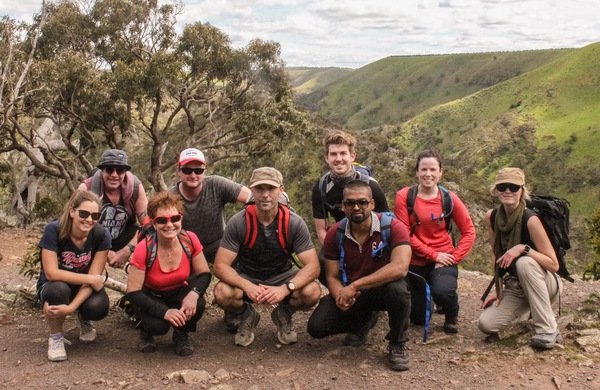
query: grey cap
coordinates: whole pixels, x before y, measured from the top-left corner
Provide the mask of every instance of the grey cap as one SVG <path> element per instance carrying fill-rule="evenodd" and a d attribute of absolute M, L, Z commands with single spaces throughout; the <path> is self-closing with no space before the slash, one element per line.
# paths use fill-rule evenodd
<path fill-rule="evenodd" d="M 128 170 L 132 169 L 128 164 L 128 159 L 127 155 L 124 151 L 116 149 L 108 149 L 102 153 L 100 163 L 96 166 L 100 169 L 113 166 L 124 167 Z"/>

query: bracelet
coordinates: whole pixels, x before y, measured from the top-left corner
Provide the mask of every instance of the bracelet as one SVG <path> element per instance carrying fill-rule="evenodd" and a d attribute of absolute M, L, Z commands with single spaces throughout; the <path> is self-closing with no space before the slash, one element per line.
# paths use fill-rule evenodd
<path fill-rule="evenodd" d="M 133 253 L 135 249 L 135 245 L 134 245 L 130 243 L 129 244 L 128 242 L 127 247 L 130 251 L 130 253 Z"/>
<path fill-rule="evenodd" d="M 531 249 L 532 248 L 528 245 L 526 243 L 523 252 L 522 250 L 521 256 L 527 256 L 529 253 Z"/>

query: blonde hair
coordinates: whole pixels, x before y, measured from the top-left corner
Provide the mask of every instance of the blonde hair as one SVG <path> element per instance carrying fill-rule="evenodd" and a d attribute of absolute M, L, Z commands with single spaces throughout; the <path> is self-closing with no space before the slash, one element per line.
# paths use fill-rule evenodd
<path fill-rule="evenodd" d="M 78 190 L 73 193 L 71 197 L 66 204 L 62 214 L 59 220 L 59 241 L 67 238 L 71 233 L 73 222 L 72 218 L 70 214 L 71 209 L 75 210 L 78 207 L 84 202 L 89 202 L 96 203 L 99 209 L 101 204 L 99 197 L 94 193 L 90 191 L 82 191 Z"/>
<path fill-rule="evenodd" d="M 349 151 L 350 153 L 354 153 L 357 140 L 352 134 L 345 132 L 341 130 L 330 130 L 327 134 L 324 140 L 325 154 L 326 156 L 329 151 L 329 145 L 348 145 Z"/>

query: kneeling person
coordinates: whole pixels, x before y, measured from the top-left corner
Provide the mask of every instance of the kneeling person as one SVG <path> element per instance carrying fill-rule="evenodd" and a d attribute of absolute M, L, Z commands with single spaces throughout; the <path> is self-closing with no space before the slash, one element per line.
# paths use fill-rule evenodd
<path fill-rule="evenodd" d="M 327 232 L 324 243 L 327 281 L 330 294 L 323 297 L 308 321 L 308 332 L 312 337 L 321 338 L 334 334 L 347 333 L 344 343 L 348 345 L 362 345 L 365 340 L 354 340 L 361 335 L 366 335 L 369 325 L 362 320 L 369 317 L 373 311 L 387 311 L 390 330 L 386 337 L 389 341 L 389 352 L 388 356 L 392 369 L 401 371 L 409 369 L 408 353 L 405 346 L 410 310 L 410 294 L 404 278 L 407 274 L 411 255 L 409 233 L 402 223 L 388 215 L 373 212 L 374 202 L 370 187 L 362 181 L 354 181 L 347 184 L 343 191 L 343 206 L 346 217 Z"/>
<path fill-rule="evenodd" d="M 180 198 L 174 194 L 163 192 L 155 195 L 148 204 L 148 213 L 151 218 L 154 231 L 149 233 L 135 248 L 128 276 L 127 290 L 136 318 L 141 322 L 136 326 L 140 329 L 141 340 L 139 346 L 140 352 L 153 352 L 157 349 L 153 336 L 166 334 L 173 326 L 173 340 L 176 353 L 181 356 L 193 354 L 193 346 L 188 337 L 188 332 L 195 332 L 197 323 L 204 311 L 205 305 L 204 294 L 211 281 L 211 274 L 200 242 L 194 233 L 182 230 L 182 204 Z"/>
<path fill-rule="evenodd" d="M 255 204 L 248 204 L 245 209 L 233 216 L 228 222 L 215 259 L 215 275 L 221 280 L 214 288 L 215 301 L 225 310 L 238 313 L 241 322 L 235 336 L 235 344 L 246 347 L 254 341 L 254 331 L 260 319 L 260 314 L 253 308 L 253 303 L 277 305 L 270 316 L 277 327 L 277 338 L 283 344 L 291 344 L 297 342 L 297 335 L 292 326 L 291 317 L 296 310 L 308 309 L 316 304 L 320 295 L 320 289 L 315 280 L 319 273 L 319 263 L 307 226 L 301 218 L 279 202 L 283 186 L 283 178 L 279 171 L 270 167 L 263 167 L 254 170 L 250 182 L 250 187 Z M 304 266 L 300 271 L 292 263 L 291 253 L 295 253 Z"/>

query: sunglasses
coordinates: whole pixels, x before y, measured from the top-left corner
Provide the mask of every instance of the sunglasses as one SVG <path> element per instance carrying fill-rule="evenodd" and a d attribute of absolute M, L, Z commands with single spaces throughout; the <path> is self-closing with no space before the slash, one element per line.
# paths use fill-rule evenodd
<path fill-rule="evenodd" d="M 360 199 L 356 200 L 352 199 L 348 199 L 343 201 L 343 205 L 346 207 L 353 208 L 357 205 L 362 208 L 366 207 L 370 202 L 370 200 L 364 199 Z"/>
<path fill-rule="evenodd" d="M 110 175 L 114 173 L 115 171 L 120 175 L 126 172 L 127 170 L 127 168 L 123 167 L 106 167 L 102 169 L 104 170 L 103 171 Z"/>
<path fill-rule="evenodd" d="M 83 219 L 86 219 L 91 216 L 91 219 L 94 221 L 100 220 L 99 219 L 102 213 L 98 212 L 91 212 L 84 210 L 80 210 L 82 209 L 78 210 L 77 209 L 79 217 Z"/>
<path fill-rule="evenodd" d="M 169 222 L 169 221 L 174 224 L 178 222 L 182 219 L 182 215 L 180 214 L 174 214 L 176 215 L 166 216 L 161 216 L 154 218 L 154 222 L 157 224 L 165 224 Z"/>
<path fill-rule="evenodd" d="M 205 172 L 205 168 L 199 168 L 181 167 L 180 169 L 183 174 L 188 175 L 192 174 L 192 172 L 196 174 L 196 175 L 200 175 L 204 173 Z"/>
<path fill-rule="evenodd" d="M 508 183 L 500 183 L 495 186 L 496 190 L 500 192 L 505 192 L 509 188 L 510 192 L 515 193 L 519 191 L 522 187 L 522 186 L 516 184 Z"/>

